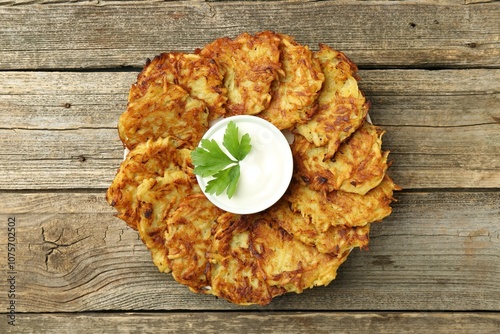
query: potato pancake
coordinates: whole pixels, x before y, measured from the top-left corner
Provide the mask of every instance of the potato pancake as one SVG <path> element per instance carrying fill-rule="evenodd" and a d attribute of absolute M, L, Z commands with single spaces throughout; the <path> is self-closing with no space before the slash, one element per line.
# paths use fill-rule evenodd
<path fill-rule="evenodd" d="M 304 290 L 317 286 L 328 285 L 336 276 L 337 270 L 341 263 L 345 261 L 347 254 L 343 254 L 340 256 L 333 254 L 322 254 L 313 246 L 307 245 L 295 238 L 284 230 L 266 214 L 257 221 L 253 228 L 253 241 L 252 248 L 256 258 L 267 277 L 267 284 L 272 287 L 284 288 L 288 292 L 293 292 L 300 293 Z"/>
<path fill-rule="evenodd" d="M 215 119 L 225 114 L 225 110 L 223 106 L 226 100 L 226 90 L 222 84 L 223 77 L 214 61 L 195 54 L 188 54 L 177 52 L 160 54 L 152 60 L 147 62 L 144 68 L 138 76 L 137 82 L 135 85 L 137 89 L 130 90 L 134 93 L 129 96 L 129 102 L 131 103 L 140 97 L 144 96 L 152 83 L 165 81 L 169 83 L 178 85 L 188 93 L 191 97 L 205 102 L 210 114 L 210 119 Z"/>
<path fill-rule="evenodd" d="M 262 32 L 255 35 L 244 33 L 233 39 L 227 38 L 221 38 L 199 50 L 199 55 L 216 61 L 223 75 L 224 86 L 227 90 L 227 101 L 225 105 L 228 115 L 256 115 L 269 106 L 271 98 L 271 83 L 276 79 L 281 68 L 279 47 L 280 39 L 277 34 L 270 32 Z"/>
<path fill-rule="evenodd" d="M 177 209 L 184 198 L 192 194 L 202 193 L 198 186 L 188 174 L 182 171 L 174 171 L 166 170 L 163 177 L 151 178 L 143 181 L 137 188 L 137 198 L 139 202 L 139 213 L 141 218 L 137 225 L 137 229 L 141 239 L 151 252 L 154 264 L 158 267 L 161 272 L 170 271 L 167 258 L 168 251 L 165 245 L 165 233 L 167 226 L 167 220 L 171 214 Z"/>
<path fill-rule="evenodd" d="M 206 293 L 214 294 L 239 305 L 257 304 L 264 305 L 269 303 L 274 297 L 289 292 L 301 293 L 305 289 L 328 284 L 335 278 L 338 267 L 345 261 L 347 254 L 336 255 L 320 253 L 314 246 L 308 245 L 295 238 L 284 230 L 266 214 L 238 215 L 226 213 L 219 217 L 214 235 L 213 249 L 210 254 L 212 271 L 211 288 Z"/>
<path fill-rule="evenodd" d="M 171 270 L 174 278 L 180 283 L 186 285 L 194 292 L 202 292 L 206 287 L 210 285 L 210 279 L 209 262 L 206 255 L 211 250 L 213 242 L 212 237 L 212 229 L 215 228 L 215 220 L 224 212 L 215 206 L 202 194 L 196 194 L 185 198 L 167 220 L 167 229 L 164 235 L 165 239 L 165 245 L 168 250 L 167 263 Z"/>
<path fill-rule="evenodd" d="M 281 39 L 280 47 L 282 70 L 278 74 L 278 78 L 273 83 L 271 87 L 272 98 L 269 106 L 261 113 L 258 116 L 268 120 L 281 130 L 286 129 L 290 129 L 298 123 L 305 123 L 316 111 L 316 100 L 324 80 L 324 76 L 318 59 L 314 58 L 312 53 L 307 46 L 303 46 L 295 42 L 293 38 L 285 35 L 279 35 Z"/>
<path fill-rule="evenodd" d="M 260 264 L 253 248 L 253 226 L 258 222 L 255 215 L 247 215 L 243 216 L 226 213 L 218 218 L 213 234 L 213 245 L 209 257 L 211 265 L 211 288 L 206 292 L 223 298 L 234 303 L 241 305 L 259 304 L 264 305 L 270 303 L 273 297 L 287 292 L 282 288 L 270 288 L 266 282 L 267 276 Z"/>
<path fill-rule="evenodd" d="M 269 214 L 279 225 L 282 228 L 299 240 L 308 245 L 315 246 L 319 252 L 341 256 L 355 247 L 363 248 L 367 246 L 369 241 L 369 237 L 370 223 L 363 226 L 356 226 L 336 225 L 326 224 L 326 229 L 322 226 L 315 225 L 312 221 L 318 216 L 317 212 L 313 212 L 312 217 L 306 215 L 302 215 L 300 211 L 292 211 L 291 207 L 291 203 L 283 199 L 274 206 L 269 209 Z"/>
<path fill-rule="evenodd" d="M 183 89 L 179 86 L 168 82 L 164 79 L 158 81 L 152 82 L 148 87 L 144 95 L 129 103 L 126 111 L 120 117 L 118 125 L 119 134 L 122 141 L 128 149 L 132 149 L 140 143 L 152 139 L 164 138 L 170 136 L 175 136 L 190 143 L 191 145 L 196 146 L 205 132 L 208 128 L 208 110 L 204 102 L 190 96 L 188 92 Z"/>
<path fill-rule="evenodd" d="M 290 188 L 290 194 L 285 197 L 290 203 L 291 211 L 298 212 L 304 217 L 320 232 L 324 232 L 328 230 L 330 226 L 336 226 L 340 225 L 349 226 L 363 226 L 369 223 L 380 221 L 391 213 L 390 203 L 394 200 L 393 195 L 393 191 L 399 189 L 388 176 L 385 176 L 383 181 L 377 186 L 364 195 L 342 191 L 340 190 L 325 193 L 313 190 L 303 183 L 299 182 L 293 183 Z"/>
<path fill-rule="evenodd" d="M 334 155 L 341 143 L 349 137 L 355 130 L 361 126 L 368 112 L 369 105 L 361 91 L 359 90 L 357 82 L 357 66 L 353 63 L 341 52 L 332 49 L 325 45 L 320 45 L 320 51 L 313 54 L 319 60 L 325 79 L 324 83 L 317 100 L 318 106 L 318 110 L 308 122 L 297 126 L 296 131 L 316 146 L 326 146 L 326 150 L 325 158 L 329 159 Z"/>
<path fill-rule="evenodd" d="M 381 148 L 383 131 L 378 127 L 365 122 L 363 126 L 353 133 L 349 140 L 343 143 L 333 157 L 329 159 L 327 146 L 317 147 L 301 135 L 296 134 L 292 149 L 298 177 L 308 184 L 311 189 L 326 192 L 337 190 L 342 190 L 359 194 L 365 194 L 379 184 L 382 180 L 388 167 L 387 160 L 389 152 L 383 152 Z"/>
<path fill-rule="evenodd" d="M 137 211 L 138 203 L 136 196 L 137 188 L 143 180 L 163 176 L 165 170 L 181 170 L 193 176 L 190 153 L 192 148 L 189 144 L 174 137 L 168 137 L 155 140 L 148 140 L 147 142 L 138 144 L 127 156 L 121 164 L 119 169 L 112 183 L 108 189 L 106 195 L 107 202 L 118 211 L 117 217 L 123 220 L 132 228 L 137 229 L 137 223 L 140 219 Z"/>

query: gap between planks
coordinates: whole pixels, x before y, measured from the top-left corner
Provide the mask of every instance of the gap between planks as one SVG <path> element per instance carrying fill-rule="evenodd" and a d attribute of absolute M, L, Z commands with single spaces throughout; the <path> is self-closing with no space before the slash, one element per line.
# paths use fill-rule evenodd
<path fill-rule="evenodd" d="M 362 332 L 397 333 L 408 331 L 423 333 L 494 333 L 500 326 L 500 312 L 379 312 L 375 313 L 361 312 L 343 312 L 336 312 L 231 312 L 137 312 L 123 313 L 119 312 L 81 313 L 19 314 L 19 329 L 38 331 L 70 331 L 74 333 L 87 333 L 89 328 L 100 328 L 110 333 L 156 332 L 195 333 L 220 333 L 231 332 L 260 334 L 281 332 L 282 333 L 331 333 L 333 327 L 337 333 L 358 333 Z M 0 330 L 11 332 L 4 322 L 0 324 Z"/>

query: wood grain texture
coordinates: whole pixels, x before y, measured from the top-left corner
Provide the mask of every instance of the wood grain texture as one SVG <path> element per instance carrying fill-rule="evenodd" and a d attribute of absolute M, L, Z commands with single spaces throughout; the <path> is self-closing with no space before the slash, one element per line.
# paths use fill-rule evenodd
<path fill-rule="evenodd" d="M 347 310 L 372 311 L 395 310 L 492 311 L 500 309 L 500 206 L 500 191 L 488 192 L 403 192 L 396 194 L 399 202 L 395 204 L 393 214 L 383 222 L 372 226 L 369 251 L 353 251 L 346 263 L 341 266 L 337 278 L 327 287 L 320 287 L 309 290 L 300 295 L 290 294 L 277 298 L 267 307 L 241 307 L 213 297 L 193 294 L 185 287 L 175 282 L 169 274 L 160 274 L 152 263 L 150 254 L 138 237 L 137 232 L 126 227 L 125 223 L 113 217 L 113 210 L 105 202 L 103 193 L 84 192 L 80 193 L 0 193 L 0 221 L 4 222 L 15 217 L 17 231 L 16 274 L 18 312 L 75 312 L 108 310 L 123 311 L 146 310 L 304 310 Z M 6 229 L 0 229 L 0 249 L 6 250 Z M 1 280 L 0 291 L 7 291 L 7 280 Z M 0 256 L 0 267 L 5 272 L 6 258 Z M 7 300 L 0 298 L 0 308 L 5 309 Z"/>
<path fill-rule="evenodd" d="M 374 313 L 341 312 L 335 313 L 303 313 L 299 312 L 263 314 L 259 313 L 229 313 L 217 312 L 189 313 L 171 312 L 167 313 L 133 313 L 121 314 L 91 313 L 75 315 L 69 314 L 24 314 L 19 317 L 19 324 L 15 331 L 11 331 L 5 324 L 0 322 L 0 329 L 4 333 L 37 333 L 41 332 L 62 333 L 88 333 L 89 328 L 99 328 L 106 333 L 116 332 L 125 334 L 130 333 L 201 333 L 206 334 L 233 333 L 235 329 L 240 333 L 256 334 L 277 333 L 315 333 L 319 334 L 342 333 L 406 333 L 410 332 L 454 334 L 461 333 L 496 333 L 500 325 L 500 318 L 499 314 L 477 313 L 397 313 L 392 312 Z"/>
<path fill-rule="evenodd" d="M 374 123 L 383 127 L 387 132 L 384 137 L 384 148 L 391 151 L 390 158 L 393 162 L 390 173 L 403 188 L 500 188 L 500 70 L 486 69 L 470 70 L 365 70 L 360 72 L 362 79 L 359 85 L 371 102 L 370 114 Z M 35 189 L 107 188 L 111 182 L 122 158 L 123 152 L 116 128 L 118 117 L 125 110 L 128 91 L 138 72 L 5 72 L 0 79 L 0 153 L 0 189 L 18 190 Z"/>
<path fill-rule="evenodd" d="M 113 68 L 123 66 L 142 66 L 146 58 L 164 51 L 179 51 L 190 52 L 222 36 L 234 36 L 240 33 L 274 30 L 295 36 L 298 41 L 316 48 L 320 42 L 344 51 L 361 67 L 414 67 L 441 68 L 498 67 L 500 54 L 499 38 L 500 30 L 497 19 L 500 15 L 500 3 L 483 3 L 466 5 L 460 1 L 407 1 L 403 2 L 357 1 L 327 1 L 311 2 L 289 1 L 210 2 L 196 1 L 167 2 L 153 1 L 86 1 L 61 3 L 54 1 L 19 2 L 21 6 L 11 6 L 12 0 L 0 2 L 0 70 L 25 69 L 54 69 Z"/>

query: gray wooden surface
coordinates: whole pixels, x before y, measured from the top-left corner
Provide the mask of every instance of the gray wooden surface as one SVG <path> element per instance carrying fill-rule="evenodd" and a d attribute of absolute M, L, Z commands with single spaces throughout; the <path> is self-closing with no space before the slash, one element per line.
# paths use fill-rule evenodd
<path fill-rule="evenodd" d="M 84 333 L 95 329 L 104 332 L 224 332 L 297 333 L 364 332 L 495 333 L 500 331 L 500 20 L 500 2 L 451 0 L 433 1 L 268 1 L 264 2 L 244 1 L 0 1 L 0 252 L 0 333 Z M 392 216 L 372 227 L 369 251 L 354 251 L 329 286 L 279 297 L 266 307 L 239 307 L 213 297 L 192 294 L 168 275 L 158 273 L 138 235 L 114 216 L 103 197 L 123 155 L 116 128 L 117 118 L 125 109 L 128 91 L 145 60 L 165 51 L 191 51 L 217 38 L 268 29 L 283 32 L 316 49 L 321 42 L 343 51 L 360 66 L 361 88 L 371 102 L 370 114 L 374 123 L 386 129 L 384 148 L 391 151 L 390 175 L 405 189 L 397 194 Z M 8 225 L 16 219 L 15 274 L 11 274 L 8 247 Z M 8 324 L 10 276 L 15 276 L 16 327 Z"/>

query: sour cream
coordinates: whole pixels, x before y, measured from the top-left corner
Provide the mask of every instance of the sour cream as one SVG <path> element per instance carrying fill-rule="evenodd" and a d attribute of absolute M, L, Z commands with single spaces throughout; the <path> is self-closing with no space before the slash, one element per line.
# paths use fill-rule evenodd
<path fill-rule="evenodd" d="M 230 200 L 225 192 L 218 196 L 205 193 L 206 185 L 213 177 L 204 178 L 197 176 L 198 183 L 207 197 L 213 204 L 226 211 L 238 214 L 248 214 L 262 211 L 273 205 L 282 197 L 289 185 L 293 172 L 293 159 L 288 137 L 271 123 L 258 117 L 245 115 L 225 118 L 212 125 L 204 135 L 203 139 L 214 139 L 225 153 L 231 156 L 222 145 L 223 137 L 229 122 L 233 121 L 237 127 L 240 138 L 247 132 L 251 139 L 251 149 L 247 156 L 240 163 L 240 176 L 236 190 Z"/>

